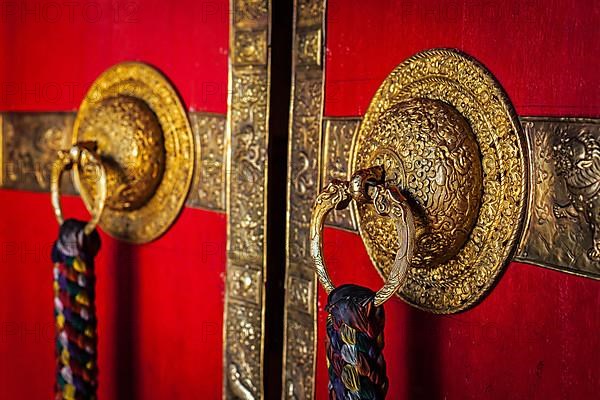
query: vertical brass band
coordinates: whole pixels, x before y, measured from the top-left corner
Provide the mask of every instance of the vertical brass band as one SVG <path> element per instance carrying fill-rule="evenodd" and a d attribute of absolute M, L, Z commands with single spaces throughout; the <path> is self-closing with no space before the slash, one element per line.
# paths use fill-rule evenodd
<path fill-rule="evenodd" d="M 290 116 L 288 158 L 287 235 L 285 293 L 283 379 L 283 399 L 314 399 L 315 382 L 316 332 L 316 282 L 309 252 L 310 245 L 309 230 L 312 204 L 320 189 L 319 163 L 321 159 L 321 119 L 323 111 L 324 32 L 325 4 L 324 0 L 295 0 L 294 5 L 294 22 L 292 56 L 292 84 Z"/>
<path fill-rule="evenodd" d="M 267 193 L 267 167 L 270 67 L 270 27 L 271 5 L 270 0 L 231 0 L 229 60 L 230 64 L 229 73 L 228 124 L 227 128 L 228 152 L 226 195 L 226 207 L 228 215 L 227 232 L 227 269 L 223 337 L 223 399 L 264 399 L 263 375 L 265 312 Z"/>
<path fill-rule="evenodd" d="M 0 114 L 1 172 L 0 188 L 39 192 L 49 192 L 50 172 L 58 150 L 67 149 L 71 146 L 72 130 L 75 114 L 71 112 L 42 112 L 36 113 L 12 112 Z M 222 212 L 225 208 L 225 158 L 226 154 L 225 143 L 225 115 L 196 112 L 190 112 L 189 116 L 193 131 L 197 154 L 192 186 L 186 205 L 195 208 L 200 208 Z M 67 194 L 77 193 L 70 179 L 63 179 L 61 192 Z"/>

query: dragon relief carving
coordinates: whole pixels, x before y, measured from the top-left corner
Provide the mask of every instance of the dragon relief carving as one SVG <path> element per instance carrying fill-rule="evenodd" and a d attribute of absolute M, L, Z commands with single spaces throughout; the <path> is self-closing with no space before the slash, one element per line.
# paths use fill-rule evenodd
<path fill-rule="evenodd" d="M 554 203 L 553 211 L 556 219 L 568 218 L 576 221 L 582 217 L 588 225 L 593 235 L 593 246 L 587 250 L 588 257 L 594 261 L 600 261 L 600 141 L 584 127 L 574 135 L 563 134 L 553 147 L 556 160 L 556 172 L 564 181 L 569 201 L 565 204 Z"/>

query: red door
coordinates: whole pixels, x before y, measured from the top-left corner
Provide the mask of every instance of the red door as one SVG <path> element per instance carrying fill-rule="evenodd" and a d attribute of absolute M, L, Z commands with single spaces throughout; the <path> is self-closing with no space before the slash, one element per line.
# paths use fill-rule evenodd
<path fill-rule="evenodd" d="M 102 71 L 119 62 L 133 60 L 150 64 L 162 71 L 178 91 L 188 111 L 198 114 L 215 113 L 224 130 L 227 101 L 229 1 L 193 2 L 130 1 L 58 2 L 42 1 L 4 2 L 0 7 L 0 108 L 4 113 L 4 132 L 15 121 L 11 116 L 23 111 L 34 113 L 34 119 L 46 112 L 68 112 L 67 117 L 56 113 L 59 124 L 75 112 L 92 82 Z M 226 237 L 226 220 L 223 201 L 200 208 L 190 200 L 173 227 L 160 239 L 145 245 L 129 245 L 102 234 L 102 247 L 96 261 L 99 350 L 99 399 L 221 398 L 222 334 Z M 48 193 L 34 193 L 29 190 L 47 191 L 43 180 L 35 178 L 35 151 L 53 143 L 42 141 L 44 132 L 18 132 L 27 135 L 28 143 L 4 142 L 3 188 L 19 188 L 20 183 L 31 182 L 28 191 L 1 190 L 0 236 L 2 244 L 0 305 L 0 399 L 52 399 L 54 379 L 54 338 L 52 272 L 49 254 L 58 227 L 51 210 Z M 87 217 L 79 198 L 66 196 L 63 207 L 69 216 Z M 42 138 L 36 143 L 31 143 L 32 138 Z"/>
<path fill-rule="evenodd" d="M 308 224 L 312 201 L 331 178 L 346 179 L 353 171 L 348 171 L 353 134 L 378 87 L 397 65 L 417 53 L 430 48 L 456 48 L 476 58 L 492 72 L 510 97 L 526 131 L 541 121 L 545 121 L 539 131 L 551 136 L 581 129 L 580 121 L 598 139 L 600 100 L 598 75 L 589 61 L 600 50 L 598 41 L 600 9 L 595 2 L 545 1 L 510 2 L 468 1 L 395 1 L 353 2 L 332 0 L 314 7 L 309 18 L 305 2 L 299 1 L 295 16 L 295 92 L 290 133 L 289 214 L 286 316 L 286 352 L 284 356 L 284 394 L 293 398 L 328 398 L 328 373 L 324 346 L 327 298 L 316 279 L 310 275 Z M 586 256 L 587 247 L 564 257 L 563 242 L 545 242 L 550 250 L 544 259 L 523 248 L 515 255 L 530 264 L 514 262 L 508 265 L 489 295 L 472 308 L 458 314 L 436 315 L 414 308 L 395 296 L 386 303 L 385 354 L 390 382 L 388 399 L 430 399 L 534 398 L 589 399 L 597 397 L 600 347 L 598 336 L 598 262 Z M 333 282 L 363 284 L 375 290 L 383 285 L 349 214 L 335 211 L 324 234 L 325 256 Z M 307 157 L 318 167 L 311 176 L 322 183 L 310 188 L 312 194 L 305 199 L 298 177 Z M 311 54 L 308 37 L 324 37 L 322 62 L 308 63 L 306 54 Z M 311 116 L 324 119 L 312 132 L 301 126 L 307 122 L 305 101 L 317 97 Z M 539 215 L 531 220 L 531 227 L 546 223 Z M 314 90 L 310 95 L 301 91 L 312 83 Z M 551 227 L 566 232 L 562 221 Z M 584 218 L 574 220 L 574 224 L 587 225 Z M 537 267 L 534 262 L 563 272 Z M 532 170 L 543 171 L 542 164 L 533 166 Z M 582 117 L 586 120 L 552 118 Z M 320 83 L 322 75 L 325 83 L 321 92 Z M 318 104 L 323 95 L 323 110 Z M 312 328 L 317 325 L 315 341 Z M 541 183 L 534 179 L 532 188 Z"/>

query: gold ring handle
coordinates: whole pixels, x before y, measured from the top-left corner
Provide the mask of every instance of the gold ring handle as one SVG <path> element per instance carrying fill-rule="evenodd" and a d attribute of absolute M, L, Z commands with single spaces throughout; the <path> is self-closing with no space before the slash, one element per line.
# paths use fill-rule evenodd
<path fill-rule="evenodd" d="M 94 230 L 99 221 L 103 211 L 107 196 L 107 178 L 106 171 L 98 156 L 94 153 L 93 144 L 89 143 L 79 143 L 74 145 L 69 151 L 59 151 L 57 160 L 53 163 L 51 174 L 51 201 L 57 221 L 61 226 L 64 221 L 60 199 L 60 194 L 61 180 L 63 172 L 71 169 L 75 165 L 82 169 L 89 165 L 93 165 L 97 167 L 99 172 L 96 182 L 98 193 L 96 197 L 96 202 L 89 211 L 91 215 L 91 220 L 85 225 L 84 232 L 87 236 Z"/>
<path fill-rule="evenodd" d="M 334 180 L 317 196 L 313 210 L 310 227 L 310 251 L 315 267 L 318 278 L 327 293 L 331 292 L 335 287 L 328 273 L 323 256 L 323 241 L 322 232 L 327 215 L 333 210 L 346 208 L 352 199 L 359 202 L 372 201 L 378 214 L 393 218 L 396 225 L 400 247 L 396 255 L 393 266 L 383 287 L 377 291 L 374 300 L 376 306 L 381 305 L 400 289 L 406 280 L 408 270 L 415 246 L 415 226 L 413 214 L 405 198 L 396 187 L 381 184 L 369 185 L 364 176 L 372 177 L 369 170 L 363 170 L 356 173 L 350 182 Z"/>

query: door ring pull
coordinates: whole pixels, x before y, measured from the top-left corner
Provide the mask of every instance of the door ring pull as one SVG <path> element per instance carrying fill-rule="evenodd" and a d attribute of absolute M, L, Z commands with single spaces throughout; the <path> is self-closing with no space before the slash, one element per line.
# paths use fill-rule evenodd
<path fill-rule="evenodd" d="M 333 179 L 316 198 L 311 218 L 310 229 L 310 253 L 315 266 L 318 278 L 328 295 L 335 287 L 329 275 L 323 256 L 323 239 L 322 232 L 327 215 L 334 209 L 338 210 L 345 209 L 353 198 L 358 204 L 372 203 L 379 215 L 392 217 L 396 226 L 400 248 L 397 253 L 389 275 L 383 287 L 376 292 L 374 300 L 375 306 L 380 306 L 402 287 L 406 280 L 415 245 L 415 224 L 413 214 L 405 198 L 395 186 L 387 184 L 384 180 L 384 171 L 382 167 L 378 166 L 357 171 L 348 181 Z"/>
<path fill-rule="evenodd" d="M 91 218 L 84 228 L 84 233 L 88 235 L 93 232 L 99 221 L 103 212 L 107 196 L 107 178 L 106 171 L 95 151 L 95 143 L 91 142 L 79 142 L 71 147 L 69 151 L 59 150 L 57 159 L 53 164 L 51 172 L 51 201 L 57 221 L 62 226 L 64 219 L 62 209 L 60 202 L 60 194 L 61 180 L 63 172 L 72 169 L 75 165 L 82 170 L 92 166 L 96 168 L 97 174 L 96 184 L 97 196 L 95 196 L 95 202 L 88 211 L 90 212 Z"/>

